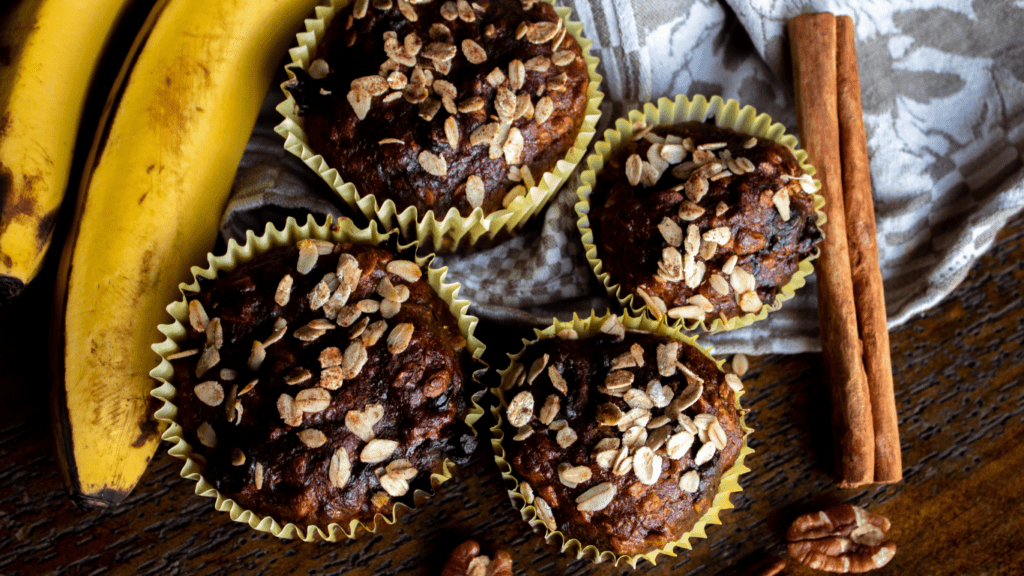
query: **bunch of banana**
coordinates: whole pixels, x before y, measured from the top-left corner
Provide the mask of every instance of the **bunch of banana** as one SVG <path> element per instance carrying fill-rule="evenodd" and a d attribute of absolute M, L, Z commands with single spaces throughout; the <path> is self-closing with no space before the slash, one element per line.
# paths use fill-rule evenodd
<path fill-rule="evenodd" d="M 50 243 L 68 182 L 74 146 L 85 101 L 98 64 L 113 31 L 130 7 L 129 0 L 19 0 L 0 8 L 0 306 L 13 300 L 39 271 Z"/>
<path fill-rule="evenodd" d="M 163 338 L 155 327 L 169 320 L 164 306 L 179 298 L 177 283 L 188 279 L 189 266 L 198 263 L 214 245 L 218 223 L 238 164 L 263 98 L 304 17 L 311 12 L 316 0 L 166 0 L 158 4 L 143 27 L 108 100 L 107 117 L 96 137 L 79 191 L 74 222 L 63 251 L 55 298 L 52 346 L 55 424 L 59 461 L 73 493 L 86 503 L 109 506 L 122 500 L 139 480 L 159 441 L 149 394 L 153 384 L 148 375 L 158 359 L 149 347 Z"/>

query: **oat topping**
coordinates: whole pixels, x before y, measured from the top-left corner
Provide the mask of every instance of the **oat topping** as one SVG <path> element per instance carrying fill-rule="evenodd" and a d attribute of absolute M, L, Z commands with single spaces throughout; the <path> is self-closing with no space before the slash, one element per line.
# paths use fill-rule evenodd
<path fill-rule="evenodd" d="M 307 413 L 315 413 L 323 411 L 330 405 L 331 399 L 330 394 L 327 390 L 320 388 L 311 388 L 300 391 L 296 394 L 294 404 L 297 409 Z"/>
<path fill-rule="evenodd" d="M 534 111 L 534 119 L 537 124 L 543 124 L 549 119 L 554 111 L 554 105 L 552 100 L 550 97 L 544 96 L 537 101 Z"/>
<path fill-rule="evenodd" d="M 300 367 L 296 367 L 287 374 L 284 378 L 285 384 L 294 385 L 298 385 L 310 379 L 312 375 L 310 371 Z"/>
<path fill-rule="evenodd" d="M 715 445 L 712 443 L 705 443 L 700 448 L 694 458 L 694 463 L 696 466 L 700 466 L 710 461 L 714 456 L 716 449 Z"/>
<path fill-rule="evenodd" d="M 791 216 L 790 211 L 790 202 L 789 193 L 787 188 L 780 188 L 772 197 L 772 201 L 779 213 L 779 214 L 783 221 L 789 221 Z"/>
<path fill-rule="evenodd" d="M 195 371 L 196 377 L 201 377 L 209 370 L 218 364 L 220 360 L 220 356 L 217 347 L 213 346 L 209 346 L 204 348 L 202 355 L 199 360 Z"/>
<path fill-rule="evenodd" d="M 554 388 L 563 394 L 567 394 L 568 390 L 566 381 L 565 380 L 554 366 L 548 366 L 548 374 Z"/>
<path fill-rule="evenodd" d="M 506 141 L 502 148 L 507 164 L 518 164 L 521 160 L 521 156 L 524 149 L 524 139 L 519 129 L 514 127 L 510 130 Z"/>
<path fill-rule="evenodd" d="M 482 206 L 485 195 L 485 187 L 483 181 L 479 176 L 474 174 L 468 177 L 466 183 L 466 194 L 467 200 L 471 207 L 478 208 Z"/>
<path fill-rule="evenodd" d="M 186 358 L 200 353 L 200 349 L 189 349 L 172 354 L 165 358 L 169 361 Z"/>
<path fill-rule="evenodd" d="M 344 381 L 344 374 L 342 369 L 339 365 L 321 370 L 319 385 L 323 388 L 329 390 L 335 390 L 341 387 Z"/>
<path fill-rule="evenodd" d="M 638 154 L 633 154 L 628 157 L 625 166 L 626 176 L 630 185 L 634 186 L 639 185 L 643 169 L 643 161 Z"/>
<path fill-rule="evenodd" d="M 207 422 L 202 422 L 197 429 L 197 436 L 201 444 L 210 448 L 216 448 L 218 443 L 216 434 L 212 426 Z"/>
<path fill-rule="evenodd" d="M 621 323 L 616 315 L 612 315 L 601 324 L 600 331 L 603 333 L 616 336 L 621 340 L 625 335 L 625 326 Z"/>
<path fill-rule="evenodd" d="M 223 331 L 221 322 L 219 318 L 214 318 L 209 321 L 206 330 L 206 346 L 221 349 L 223 342 Z"/>
<path fill-rule="evenodd" d="M 368 325 L 369 321 L 369 317 L 362 317 L 349 331 L 348 336 L 350 340 L 358 338 L 364 333 Z"/>
<path fill-rule="evenodd" d="M 563 448 L 567 448 L 574 444 L 578 438 L 577 433 L 570 427 L 567 426 L 559 430 L 556 435 L 556 441 L 559 446 Z"/>
<path fill-rule="evenodd" d="M 345 424 L 348 429 L 366 443 L 374 438 L 373 426 L 383 417 L 384 410 L 382 404 L 373 404 L 368 406 L 361 411 L 349 410 L 345 416 Z"/>
<path fill-rule="evenodd" d="M 397 275 L 407 282 L 413 283 L 419 280 L 422 276 L 422 271 L 418 265 L 411 261 L 407 260 L 391 260 L 386 267 L 387 272 Z"/>
<path fill-rule="evenodd" d="M 264 469 L 262 464 L 257 462 L 254 466 L 254 483 L 257 490 L 262 490 L 264 478 Z"/>
<path fill-rule="evenodd" d="M 533 415 L 534 401 L 532 394 L 528 391 L 523 391 L 516 395 L 509 404 L 507 411 L 507 415 L 510 425 L 518 428 L 528 424 Z"/>
<path fill-rule="evenodd" d="M 718 247 L 718 243 L 713 241 L 706 241 L 706 240 L 701 243 L 698 253 L 699 257 L 707 261 L 711 260 L 716 254 Z"/>
<path fill-rule="evenodd" d="M 618 370 L 609 373 L 604 382 L 605 387 L 609 390 L 628 389 L 632 384 L 634 380 L 634 376 L 633 373 L 626 370 Z"/>
<path fill-rule="evenodd" d="M 349 480 L 351 472 L 351 462 L 350 457 L 344 447 L 339 447 L 332 456 L 329 466 L 328 476 L 329 480 L 334 487 L 340 489 L 345 487 Z"/>
<path fill-rule="evenodd" d="M 730 388 L 736 392 L 739 392 L 743 390 L 742 382 L 738 376 L 734 374 L 726 374 L 725 379 Z"/>
<path fill-rule="evenodd" d="M 707 231 L 702 235 L 702 239 L 707 242 L 713 242 L 719 245 L 727 244 L 731 239 L 731 230 L 727 227 L 719 227 Z"/>
<path fill-rule="evenodd" d="M 641 288 L 637 288 L 637 292 L 656 320 L 660 320 L 667 312 L 666 306 L 663 300 L 657 296 L 651 296 Z"/>
<path fill-rule="evenodd" d="M 580 484 L 589 482 L 592 477 L 592 472 L 590 468 L 586 466 L 573 466 L 567 463 L 561 463 L 558 468 L 559 480 L 566 486 L 570 488 L 575 488 Z"/>
<path fill-rule="evenodd" d="M 397 355 L 404 351 L 408 346 L 414 331 L 414 326 L 410 323 L 400 323 L 392 329 L 387 341 L 388 349 L 391 354 Z"/>
<path fill-rule="evenodd" d="M 439 177 L 445 177 L 447 174 L 447 164 L 443 156 L 437 155 L 425 150 L 418 155 L 418 162 L 423 169 L 432 175 Z"/>
<path fill-rule="evenodd" d="M 537 377 L 546 367 L 550 357 L 548 354 L 545 354 L 533 362 L 527 376 L 527 383 L 532 384 Z"/>
<path fill-rule="evenodd" d="M 395 316 L 401 310 L 401 303 L 394 300 L 385 300 L 380 303 L 379 311 L 385 319 L 389 319 Z"/>
<path fill-rule="evenodd" d="M 672 435 L 668 440 L 666 444 L 666 453 L 672 460 L 677 460 L 683 457 L 688 453 L 694 442 L 695 438 L 694 434 L 685 430 L 683 430 Z"/>
<path fill-rule="evenodd" d="M 448 1 L 441 5 L 440 12 L 443 18 L 448 21 L 453 21 L 459 18 L 457 7 L 456 3 L 452 1 Z"/>
<path fill-rule="evenodd" d="M 737 301 L 741 310 L 748 313 L 758 313 L 762 309 L 763 304 L 758 295 L 753 291 L 749 291 L 741 294 L 737 297 Z"/>
<path fill-rule="evenodd" d="M 405 495 L 409 489 L 408 481 L 412 480 L 418 473 L 418 472 L 411 462 L 405 459 L 396 459 L 388 464 L 385 469 L 385 474 L 379 478 L 382 487 L 389 495 L 397 497 Z"/>
<path fill-rule="evenodd" d="M 584 492 L 576 499 L 577 505 L 577 509 L 582 512 L 593 512 L 602 510 L 610 504 L 616 493 L 616 488 L 611 482 L 604 482 Z"/>
<path fill-rule="evenodd" d="M 398 445 L 398 441 L 375 438 L 369 441 L 360 453 L 360 460 L 365 463 L 378 463 L 388 459 L 396 450 Z"/>
<path fill-rule="evenodd" d="M 690 470 L 682 475 L 679 482 L 679 489 L 687 493 L 694 493 L 698 491 L 700 482 L 700 477 L 696 470 Z"/>
<path fill-rule="evenodd" d="M 460 20 L 469 23 L 475 21 L 476 16 L 472 7 L 467 0 L 457 0 L 457 13 Z"/>
<path fill-rule="evenodd" d="M 710 462 L 727 446 L 729 439 L 721 422 L 712 414 L 698 412 L 692 418 L 683 412 L 696 406 L 704 391 L 704 379 L 680 360 L 680 343 L 676 341 L 659 342 L 651 354 L 660 376 L 639 386 L 633 372 L 645 365 L 645 349 L 638 342 L 611 359 L 611 366 L 598 390 L 612 400 L 596 406 L 596 422 L 612 435 L 599 439 L 588 452 L 589 464 L 563 462 L 558 465 L 558 482 L 574 491 L 579 511 L 595 511 L 605 508 L 615 496 L 615 483 L 605 483 L 590 487 L 585 486 L 596 470 L 607 470 L 615 476 L 633 475 L 637 481 L 629 490 L 633 498 L 640 498 L 644 492 L 642 486 L 654 486 L 673 466 L 672 461 L 686 461 L 680 476 L 671 477 L 686 492 L 695 493 L 700 489 L 701 473 L 694 469 Z M 526 390 L 518 392 L 508 406 L 509 422 L 517 427 L 512 441 L 523 441 L 547 430 L 561 449 L 568 450 L 580 439 L 575 425 L 564 419 L 576 417 L 565 412 L 568 400 L 556 393 L 546 394 L 534 420 L 534 392 Z M 550 363 L 550 358 L 543 354 L 533 361 L 529 370 L 517 363 L 511 368 L 506 381 L 512 383 L 520 381 L 527 387 L 546 385 L 544 380 L 535 380 L 546 367 L 553 386 L 563 377 Z M 731 374 L 724 379 L 732 386 L 730 380 L 739 378 Z M 618 403 L 629 407 L 625 413 Z"/>
<path fill-rule="evenodd" d="M 525 36 L 528 41 L 535 44 L 543 44 L 553 39 L 561 29 L 561 20 L 554 22 L 548 22 L 546 21 L 534 23 L 529 25 Z"/>
<path fill-rule="evenodd" d="M 549 505 L 543 498 L 538 496 L 534 500 L 533 505 L 537 515 L 537 519 L 541 521 L 544 526 L 550 530 L 555 530 L 556 526 L 552 511 Z"/>
<path fill-rule="evenodd" d="M 212 406 L 219 406 L 224 399 L 224 392 L 222 387 L 219 382 L 213 381 L 207 381 L 200 384 L 196 385 L 194 391 L 197 397 L 205 404 Z"/>
<path fill-rule="evenodd" d="M 487 53 L 478 43 L 471 39 L 466 39 L 462 41 L 461 45 L 463 53 L 467 60 L 472 64 L 481 64 L 487 60 Z"/>
<path fill-rule="evenodd" d="M 724 274 L 731 275 L 733 272 L 738 261 L 738 256 L 734 254 L 730 257 L 722 267 L 722 271 Z"/>
<path fill-rule="evenodd" d="M 658 228 L 664 239 L 671 247 L 679 247 L 682 243 L 682 230 L 679 225 L 669 218 L 665 217 L 660 224 L 659 222 Z"/>
<path fill-rule="evenodd" d="M 277 405 L 277 409 L 282 420 L 289 426 L 296 426 L 300 424 L 302 420 L 302 416 L 303 412 L 297 408 L 293 397 L 287 394 L 283 394 L 278 398 Z"/>
<path fill-rule="evenodd" d="M 324 433 L 316 429 L 306 429 L 298 432 L 298 436 L 301 442 L 307 447 L 313 449 L 318 448 L 326 443 L 327 439 Z"/>

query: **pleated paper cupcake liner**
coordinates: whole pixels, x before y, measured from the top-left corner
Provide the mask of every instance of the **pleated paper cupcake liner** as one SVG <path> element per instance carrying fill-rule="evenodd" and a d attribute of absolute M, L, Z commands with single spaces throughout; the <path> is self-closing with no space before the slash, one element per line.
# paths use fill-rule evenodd
<path fill-rule="evenodd" d="M 799 165 L 807 174 L 814 175 L 816 171 L 807 161 L 806 151 L 797 149 L 797 137 L 786 133 L 783 125 L 776 123 L 766 114 L 759 114 L 752 106 L 742 106 L 734 100 L 724 101 L 720 96 L 708 98 L 697 94 L 691 99 L 679 94 L 673 101 L 662 97 L 656 104 L 648 103 L 639 110 L 632 110 L 626 117 L 616 120 L 614 129 L 606 130 L 604 139 L 595 144 L 595 151 L 586 158 L 587 169 L 581 174 L 581 185 L 577 190 L 578 201 L 575 208 L 578 216 L 577 224 L 590 266 L 610 297 L 618 301 L 623 308 L 655 317 L 641 298 L 626 289 L 605 269 L 590 220 L 592 194 L 602 169 L 623 142 L 630 141 L 638 126 L 655 126 L 670 125 L 688 121 L 702 122 L 713 116 L 716 125 L 776 142 L 791 148 Z M 673 320 L 665 316 L 665 323 L 691 330 L 714 332 L 733 330 L 763 319 L 771 312 L 780 309 L 784 302 L 792 298 L 797 290 L 806 285 L 806 277 L 814 272 L 813 262 L 821 253 L 816 247 L 814 252 L 799 262 L 798 267 L 786 284 L 779 288 L 774 300 L 765 303 L 757 313 L 749 313 L 724 320 L 718 317 L 709 320 Z M 821 229 L 826 220 L 823 195 L 815 193 L 813 199 L 817 226 Z M 820 182 L 816 180 L 814 185 L 820 190 Z"/>
<path fill-rule="evenodd" d="M 589 75 L 587 102 L 584 119 L 572 147 L 552 170 L 536 178 L 536 185 L 510 203 L 508 207 L 485 214 L 481 208 L 476 208 L 467 216 L 462 216 L 455 207 L 442 214 L 429 211 L 421 213 L 414 205 L 400 210 L 392 199 L 381 201 L 374 195 L 361 193 L 357 183 L 347 182 L 310 146 L 303 117 L 298 114 L 294 97 L 286 91 L 287 99 L 276 108 L 285 119 L 274 129 L 285 138 L 285 148 L 297 156 L 331 186 L 345 203 L 371 220 L 376 220 L 387 230 L 400 230 L 403 239 L 415 239 L 421 246 L 440 254 L 469 249 L 479 244 L 483 246 L 513 234 L 543 209 L 583 159 L 594 136 L 601 113 L 599 106 L 604 96 L 599 89 L 602 78 L 596 71 L 599 60 L 590 53 L 592 42 L 582 37 L 582 23 L 570 20 L 571 9 L 556 6 L 555 11 L 562 18 L 566 31 L 580 44 Z M 290 51 L 292 62 L 286 69 L 290 78 L 295 79 L 294 66 L 306 70 L 316 54 L 316 49 L 334 15 L 348 5 L 351 0 L 332 0 L 330 6 L 316 7 L 316 19 L 306 20 L 306 32 L 298 34 L 298 46 Z M 553 5 L 555 0 L 539 0 Z"/>
<path fill-rule="evenodd" d="M 276 247 L 292 245 L 307 238 L 376 246 L 386 242 L 394 234 L 378 232 L 375 222 L 365 229 L 358 228 L 347 219 L 335 222 L 330 218 L 322 225 L 316 223 L 310 215 L 305 225 L 301 226 L 290 217 L 282 231 L 268 224 L 264 233 L 258 237 L 252 230 L 247 232 L 245 245 L 240 245 L 231 239 L 223 256 L 207 254 L 207 267 L 192 266 L 191 270 L 194 280 L 191 284 L 179 284 L 183 299 L 170 304 L 167 309 L 174 321 L 157 327 L 167 338 L 152 347 L 162 360 L 149 374 L 160 384 L 150 393 L 163 403 L 155 417 L 168 426 L 162 437 L 172 444 L 169 454 L 184 461 L 180 476 L 196 482 L 195 493 L 214 500 L 215 509 L 228 513 L 232 520 L 248 524 L 252 528 L 285 539 L 297 538 L 307 542 L 319 539 L 333 542 L 343 538 L 354 538 L 363 531 L 374 533 L 383 526 L 394 524 L 399 513 L 422 504 L 434 494 L 419 488 L 395 504 L 390 515 L 377 514 L 368 523 L 354 518 L 346 525 L 332 523 L 326 526 L 304 525 L 281 521 L 245 508 L 222 494 L 204 478 L 201 457 L 193 454 L 193 447 L 184 439 L 184 432 L 179 422 L 173 368 L 167 357 L 180 351 L 180 343 L 187 337 L 186 326 L 189 322 L 187 295 L 199 292 L 199 279 L 215 279 L 220 271 L 228 272 Z M 456 320 L 474 361 L 480 359 L 486 346 L 472 335 L 478 319 L 466 313 L 470 302 L 456 298 L 461 285 L 445 282 L 446 268 L 429 268 L 433 255 L 417 256 L 414 261 L 425 270 L 428 283 L 445 302 Z M 453 463 L 446 459 L 431 472 L 430 485 L 434 489 L 451 479 Z M 463 420 L 476 433 L 474 425 L 484 413 L 482 408 L 474 399 Z M 414 253 L 416 245 L 399 245 L 399 251 Z M 476 382 L 482 374 L 479 370 L 473 377 Z"/>
<path fill-rule="evenodd" d="M 516 374 L 513 368 L 530 344 L 546 338 L 587 338 L 600 334 L 602 325 L 611 315 L 597 316 L 593 311 L 589 318 L 579 318 L 574 314 L 572 321 L 564 322 L 556 320 L 544 330 L 535 330 L 536 340 L 530 341 L 524 340 L 524 349 L 510 356 L 510 365 L 499 372 L 502 381 L 498 387 L 491 389 L 492 400 L 497 400 L 490 409 L 496 423 L 491 429 L 495 461 L 508 488 L 508 493 L 513 504 L 534 530 L 543 534 L 546 540 L 555 542 L 563 553 L 575 554 L 578 559 L 586 558 L 596 563 L 609 561 L 616 565 L 623 564 L 636 568 L 638 563 L 645 560 L 654 565 L 660 555 L 675 557 L 678 549 L 692 550 L 691 538 L 707 538 L 707 525 L 721 524 L 719 512 L 733 507 L 730 498 L 731 494 L 742 491 L 739 481 L 740 476 L 749 471 L 744 459 L 754 451 L 747 445 L 747 438 L 754 431 L 746 425 L 739 399 L 743 394 L 743 390 L 735 392 L 735 405 L 740 414 L 740 427 L 744 431 L 742 447 L 735 463 L 722 475 L 717 493 L 710 507 L 683 536 L 660 547 L 641 554 L 619 554 L 612 550 L 603 550 L 593 545 L 568 536 L 561 531 L 548 529 L 538 517 L 532 492 L 524 492 L 511 466 L 505 457 L 503 415 L 509 403 L 505 393 L 513 387 Z M 683 334 L 678 326 L 673 328 L 643 316 L 632 316 L 627 313 L 619 319 L 627 329 L 665 336 L 697 349 L 706 357 L 714 361 L 722 372 L 724 360 L 715 360 L 709 350 L 696 343 L 696 337 Z"/>

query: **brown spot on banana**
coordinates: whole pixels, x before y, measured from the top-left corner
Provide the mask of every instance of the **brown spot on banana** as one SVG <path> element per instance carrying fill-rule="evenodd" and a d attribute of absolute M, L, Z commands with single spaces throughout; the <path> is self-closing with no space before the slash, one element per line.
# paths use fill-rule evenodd
<path fill-rule="evenodd" d="M 42 251 L 50 240 L 57 222 L 60 209 L 59 207 L 52 210 L 41 218 L 37 226 L 36 236 L 38 248 Z"/>
<path fill-rule="evenodd" d="M 23 189 L 17 194 L 14 184 L 14 175 L 9 168 L 0 163 L 0 236 L 5 231 L 9 223 L 21 216 L 30 216 L 35 212 L 37 204 L 35 197 L 30 194 L 36 179 L 25 176 Z"/>
<path fill-rule="evenodd" d="M 129 494 L 131 490 L 125 489 L 121 489 L 105 488 L 95 494 L 79 494 L 73 495 L 73 498 L 80 506 L 92 508 L 109 508 L 122 502 Z"/>
<path fill-rule="evenodd" d="M 25 214 L 31 214 L 35 207 L 35 199 L 29 195 L 19 195 L 15 198 L 14 176 L 11 170 L 6 166 L 0 163 L 0 222 L 9 222 L 14 216 Z M 31 180 L 26 180 L 27 190 L 31 190 Z"/>
<path fill-rule="evenodd" d="M 160 432 L 160 425 L 153 415 L 161 407 L 161 403 L 151 396 L 148 400 L 149 408 L 146 413 L 141 415 L 138 424 L 139 434 L 131 445 L 135 448 L 141 448 L 150 440 L 157 436 Z"/>
<path fill-rule="evenodd" d="M 30 196 L 22 195 L 17 199 L 13 199 L 6 195 L 0 205 L 0 217 L 3 217 L 5 222 L 8 222 L 15 217 L 22 215 L 30 215 L 34 212 L 36 205 L 36 199 Z"/>

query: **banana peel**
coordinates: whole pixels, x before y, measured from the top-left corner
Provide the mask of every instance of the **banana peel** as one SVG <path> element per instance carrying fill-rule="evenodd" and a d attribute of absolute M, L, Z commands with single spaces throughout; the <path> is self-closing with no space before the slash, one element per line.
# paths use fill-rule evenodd
<path fill-rule="evenodd" d="M 103 54 L 115 30 L 132 6 L 132 0 L 20 0 L 0 10 L 0 49 L 6 53 L 0 60 L 0 306 L 13 301 L 41 269 L 53 236 L 58 214 L 68 186 L 74 149 L 87 97 Z"/>
<path fill-rule="evenodd" d="M 84 504 L 110 506 L 124 499 L 141 477 L 160 440 L 149 397 L 153 385 L 148 373 L 158 360 L 149 346 L 161 338 L 156 326 L 165 319 L 164 307 L 178 297 L 177 286 L 214 246 L 219 219 L 227 200 L 234 175 L 264 97 L 296 31 L 316 3 L 312 0 L 167 0 L 157 7 L 138 40 L 139 48 L 119 75 L 120 89 L 109 98 L 109 118 L 96 137 L 77 200 L 74 222 L 64 247 L 55 295 L 52 335 L 54 427 L 59 460 L 71 492 Z"/>

